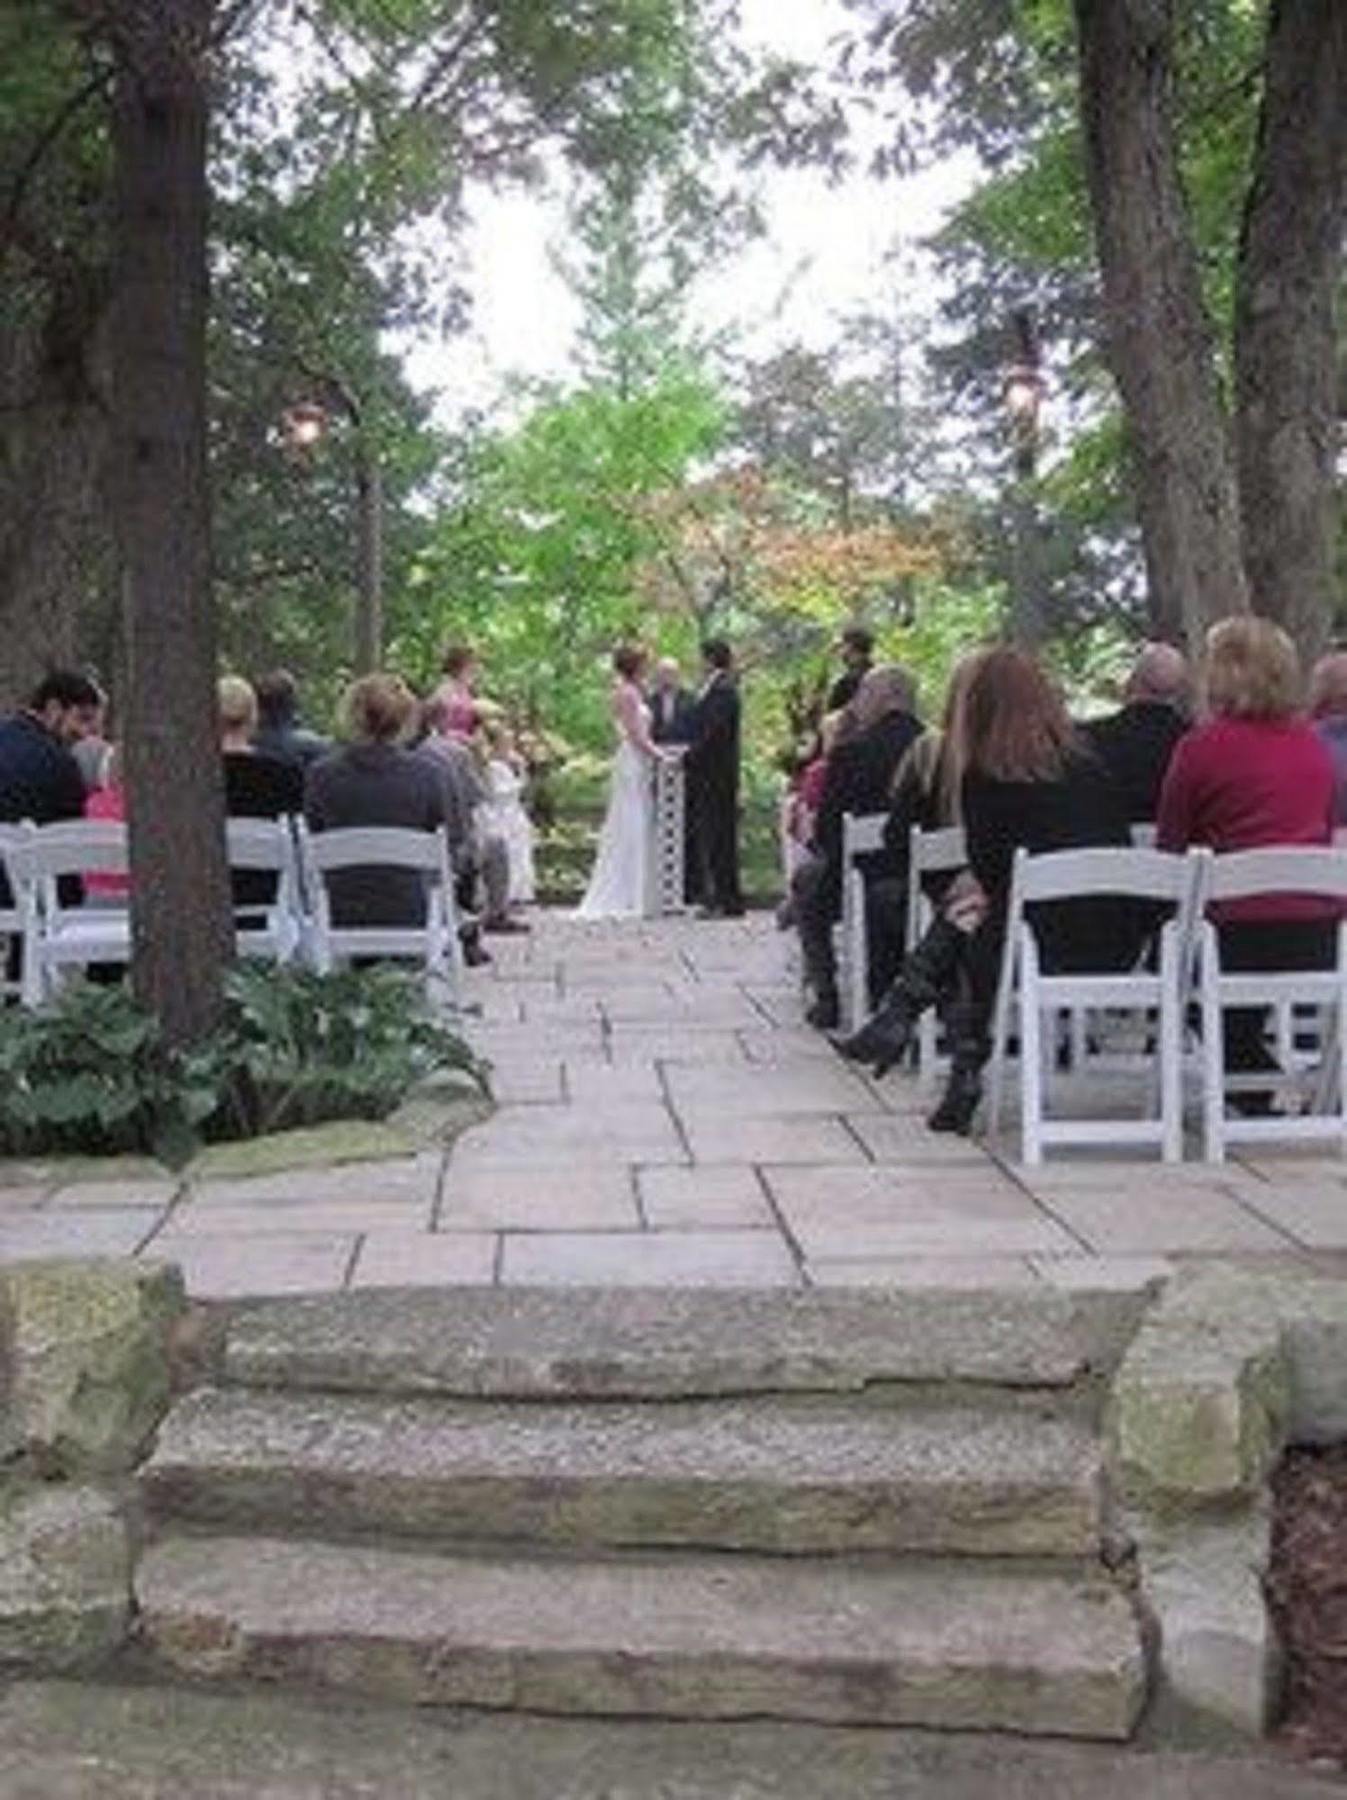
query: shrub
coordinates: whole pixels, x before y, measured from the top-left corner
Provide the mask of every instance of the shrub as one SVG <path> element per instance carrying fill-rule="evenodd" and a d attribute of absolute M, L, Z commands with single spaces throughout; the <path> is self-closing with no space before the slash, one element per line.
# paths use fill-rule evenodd
<path fill-rule="evenodd" d="M 37 1011 L 0 1010 L 0 1154 L 151 1152 L 174 1167 L 188 1160 L 202 1138 L 229 1139 L 343 1118 L 385 1118 L 415 1085 L 438 1071 L 457 1068 L 485 1090 L 485 1071 L 459 1036 L 429 1010 L 419 980 L 398 969 L 381 967 L 325 973 L 253 963 L 239 965 L 228 975 L 226 1013 L 214 1040 L 187 1054 L 164 1045 L 156 1021 L 137 1006 L 128 987 L 71 983 L 52 1004 Z"/>

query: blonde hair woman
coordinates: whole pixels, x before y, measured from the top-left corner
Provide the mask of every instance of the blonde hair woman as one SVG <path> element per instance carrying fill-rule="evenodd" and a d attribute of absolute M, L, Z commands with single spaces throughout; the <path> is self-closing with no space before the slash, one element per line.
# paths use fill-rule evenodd
<path fill-rule="evenodd" d="M 1196 843 L 1224 852 L 1268 846 L 1322 844 L 1331 839 L 1335 777 L 1329 751 L 1301 712 L 1302 677 L 1295 645 L 1282 629 L 1267 619 L 1243 614 L 1217 623 L 1207 635 L 1201 681 L 1209 718 L 1178 743 L 1159 800 L 1157 839 L 1160 848 L 1179 852 Z M 1224 966 L 1233 970 L 1320 967 L 1332 961 L 1337 921 L 1329 903 L 1308 896 L 1272 895 L 1232 903 L 1216 912 Z M 1263 1041 L 1264 1012 L 1257 1009 L 1232 1009 L 1225 1017 L 1226 1070 L 1245 1073 L 1278 1067 Z M 1267 1111 L 1270 1094 L 1238 1095 L 1241 1111 Z"/>

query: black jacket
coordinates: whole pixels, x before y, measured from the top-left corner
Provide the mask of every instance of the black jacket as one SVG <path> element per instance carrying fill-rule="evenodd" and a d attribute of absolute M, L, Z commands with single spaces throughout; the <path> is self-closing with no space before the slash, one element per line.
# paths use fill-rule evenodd
<path fill-rule="evenodd" d="M 834 910 L 840 907 L 843 845 L 843 818 L 845 814 L 870 815 L 889 811 L 894 778 L 904 754 L 924 729 L 920 721 L 907 712 L 893 712 L 883 717 L 863 735 L 837 745 L 829 755 L 815 829 L 814 849 L 828 868 L 824 877 Z M 859 858 L 857 865 L 866 879 L 885 873 L 886 859 L 882 851 Z"/>
<path fill-rule="evenodd" d="M 1188 728 L 1185 721 L 1173 707 L 1162 702 L 1142 701 L 1129 703 L 1110 717 L 1092 721 L 1081 729 L 1083 737 L 1112 776 L 1120 792 L 1129 823 L 1152 823 L 1157 815 L 1160 790 L 1175 747 Z"/>
<path fill-rule="evenodd" d="M 737 795 L 740 753 L 740 701 L 737 686 L 732 676 L 726 674 L 715 678 L 694 703 L 691 734 L 686 765 L 688 776 L 704 794 L 712 793 L 724 800 Z"/>
<path fill-rule="evenodd" d="M 85 787 L 76 757 L 31 714 L 20 712 L 0 722 L 0 822 L 19 823 L 28 820 L 40 825 L 84 816 Z M 0 864 L 0 906 L 11 906 L 13 897 L 3 868 Z M 69 884 L 71 903 L 78 902 L 79 883 Z"/>
<path fill-rule="evenodd" d="M 992 936 L 1003 933 L 1014 855 L 1020 846 L 1032 853 L 1096 846 L 1129 845 L 1130 822 L 1122 796 L 1106 767 L 1084 747 L 1055 780 L 1003 781 L 970 771 L 963 779 L 962 806 L 971 869 L 992 902 Z M 1157 921 L 1153 907 L 1104 895 L 1035 907 L 1032 921 L 1039 936 L 1045 968 L 1064 971 L 1131 967 Z"/>

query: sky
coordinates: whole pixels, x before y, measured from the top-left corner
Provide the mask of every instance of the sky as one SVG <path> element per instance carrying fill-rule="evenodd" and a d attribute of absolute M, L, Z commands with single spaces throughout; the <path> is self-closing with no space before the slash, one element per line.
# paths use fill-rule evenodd
<path fill-rule="evenodd" d="M 976 167 L 971 159 L 942 164 L 906 180 L 880 182 L 860 171 L 837 185 L 810 171 L 777 171 L 764 177 L 765 234 L 703 281 L 690 306 L 691 324 L 712 334 L 733 328 L 745 352 L 762 356 L 794 338 L 822 348 L 832 339 L 838 314 L 897 300 L 906 314 L 928 310 L 937 294 L 930 265 L 918 246 L 973 183 Z M 401 346 L 414 385 L 439 392 L 437 412 L 447 425 L 468 409 L 488 411 L 501 399 L 510 375 L 563 380 L 572 366 L 579 308 L 549 259 L 549 244 L 559 240 L 565 226 L 558 197 L 481 193 L 471 204 L 472 221 L 461 250 L 465 283 L 473 298 L 473 322 L 466 333 L 452 340 L 426 339 Z M 821 66 L 832 61 L 831 42 L 849 23 L 840 0 L 741 0 L 745 39 Z"/>

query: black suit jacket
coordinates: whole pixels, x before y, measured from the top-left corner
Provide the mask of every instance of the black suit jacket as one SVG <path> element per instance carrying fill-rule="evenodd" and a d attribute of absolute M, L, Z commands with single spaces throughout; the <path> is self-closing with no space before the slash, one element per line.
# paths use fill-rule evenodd
<path fill-rule="evenodd" d="M 688 776 L 702 795 L 733 803 L 737 795 L 740 753 L 740 698 L 733 676 L 723 673 L 715 678 L 696 700 L 692 716 L 692 728 L 686 765 Z"/>
<path fill-rule="evenodd" d="M 1128 704 L 1110 717 L 1090 722 L 1083 729 L 1083 737 L 1120 791 L 1129 823 L 1155 821 L 1160 791 L 1175 747 L 1188 728 L 1185 721 L 1174 708 L 1162 702 L 1140 701 Z"/>
<path fill-rule="evenodd" d="M 695 734 L 696 697 L 688 690 L 680 687 L 667 697 L 657 691 L 651 692 L 648 703 L 651 711 L 651 738 L 657 744 L 690 744 Z M 666 716 L 666 698 L 671 698 L 672 704 Z"/>
<path fill-rule="evenodd" d="M 925 728 L 914 715 L 900 711 L 885 715 L 865 734 L 837 745 L 829 755 L 815 830 L 815 849 L 827 865 L 827 879 L 835 895 L 835 902 L 840 904 L 843 825 L 844 813 L 863 815 L 889 812 L 895 773 L 906 750 Z M 882 851 L 858 860 L 862 873 L 868 877 L 883 872 L 886 859 Z"/>

